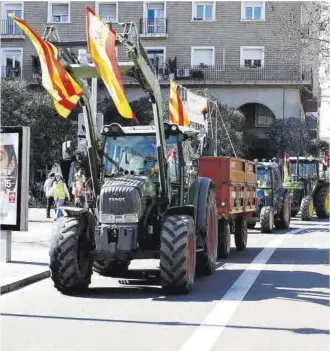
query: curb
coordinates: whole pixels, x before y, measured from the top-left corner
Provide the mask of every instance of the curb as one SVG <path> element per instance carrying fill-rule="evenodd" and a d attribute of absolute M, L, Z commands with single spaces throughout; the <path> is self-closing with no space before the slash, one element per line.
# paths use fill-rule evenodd
<path fill-rule="evenodd" d="M 0 294 L 2 295 L 19 289 L 20 288 L 27 286 L 31 284 L 50 277 L 50 270 L 47 270 L 27 277 L 11 283 L 4 285 L 0 287 Z"/>

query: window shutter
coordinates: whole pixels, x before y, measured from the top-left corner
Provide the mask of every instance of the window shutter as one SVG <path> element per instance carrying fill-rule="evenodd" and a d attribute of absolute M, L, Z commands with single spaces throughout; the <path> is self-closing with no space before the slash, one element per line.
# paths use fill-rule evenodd
<path fill-rule="evenodd" d="M 99 4 L 99 14 L 101 18 L 106 18 L 112 20 L 116 20 L 116 4 Z"/>
<path fill-rule="evenodd" d="M 66 5 L 53 5 L 52 8 L 52 12 L 53 16 L 66 15 L 68 15 L 68 4 L 64 4 Z"/>

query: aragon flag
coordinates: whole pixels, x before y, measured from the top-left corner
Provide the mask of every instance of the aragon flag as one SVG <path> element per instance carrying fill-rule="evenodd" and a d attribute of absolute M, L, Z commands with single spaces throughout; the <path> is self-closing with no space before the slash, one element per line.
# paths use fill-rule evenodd
<path fill-rule="evenodd" d="M 169 114 L 170 122 L 177 125 L 182 126 L 188 127 L 190 126 L 190 122 L 186 113 L 183 106 L 181 99 L 177 90 L 177 85 L 172 79 L 170 82 L 170 91 L 169 110 Z"/>
<path fill-rule="evenodd" d="M 27 22 L 14 16 L 14 14 L 9 15 L 31 40 L 38 54 L 40 60 L 42 75 L 42 84 L 43 86 L 53 98 L 54 104 L 57 111 L 60 116 L 67 118 L 78 102 L 83 93 L 83 91 L 58 60 L 58 52 L 56 47 L 47 41 L 41 38 L 41 36 L 28 25 Z"/>
<path fill-rule="evenodd" d="M 112 98 L 117 109 L 121 116 L 125 118 L 137 120 L 131 109 L 131 108 L 125 96 L 122 80 L 116 54 L 115 46 L 116 32 L 103 23 L 99 16 L 98 17 L 91 8 L 87 7 L 86 9 L 87 23 L 87 38 L 89 53 L 109 93 Z"/>
<path fill-rule="evenodd" d="M 287 152 L 285 152 L 284 155 L 284 168 L 283 166 L 284 174 L 284 183 L 288 183 L 289 181 L 289 156 Z"/>

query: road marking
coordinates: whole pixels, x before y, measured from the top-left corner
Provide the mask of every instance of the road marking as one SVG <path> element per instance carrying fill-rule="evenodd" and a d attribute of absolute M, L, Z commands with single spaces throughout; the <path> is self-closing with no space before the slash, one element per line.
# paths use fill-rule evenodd
<path fill-rule="evenodd" d="M 299 233 L 305 229 L 299 228 L 278 236 L 269 242 L 266 246 L 255 258 L 248 266 L 223 297 L 220 301 L 217 302 L 212 310 L 201 324 L 194 332 L 191 336 L 182 346 L 179 351 L 210 351 L 222 333 L 241 302 L 254 283 L 261 271 L 265 266 L 267 262 L 275 251 L 282 243 L 287 236 Z"/>

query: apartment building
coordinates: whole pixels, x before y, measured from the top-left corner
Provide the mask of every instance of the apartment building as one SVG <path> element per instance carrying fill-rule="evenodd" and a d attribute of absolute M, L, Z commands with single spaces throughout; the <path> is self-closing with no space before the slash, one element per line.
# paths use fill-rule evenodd
<path fill-rule="evenodd" d="M 92 6 L 104 20 L 111 21 L 116 30 L 120 31 L 119 22 L 134 21 L 149 57 L 157 72 L 164 95 L 168 94 L 168 87 L 171 76 L 188 88 L 205 87 L 209 88 L 214 96 L 228 105 L 239 109 L 246 115 L 246 128 L 256 136 L 263 137 L 266 129 L 276 119 L 282 119 L 290 117 L 305 118 L 304 99 L 309 101 L 308 106 L 309 112 L 318 111 L 313 97 L 302 93 L 304 87 L 310 89 L 317 85 L 316 75 L 317 66 L 304 62 L 299 43 L 303 38 L 298 34 L 285 36 L 282 19 L 294 18 L 299 21 L 303 17 L 300 2 L 229 1 L 101 1 L 96 2 L 68 1 L 56 1 L 0 2 L 1 34 L 1 77 L 12 78 L 18 77 L 27 79 L 32 84 L 40 84 L 40 79 L 35 50 L 30 41 L 8 17 L 8 12 L 24 19 L 41 34 L 45 24 L 50 23 L 57 25 L 61 40 L 86 40 L 85 19 L 85 6 Z M 133 79 L 125 78 L 125 90 L 130 101 L 145 95 Z M 117 53 L 119 61 L 127 61 L 124 49 L 119 47 Z M 99 94 L 107 94 L 100 83 Z"/>

